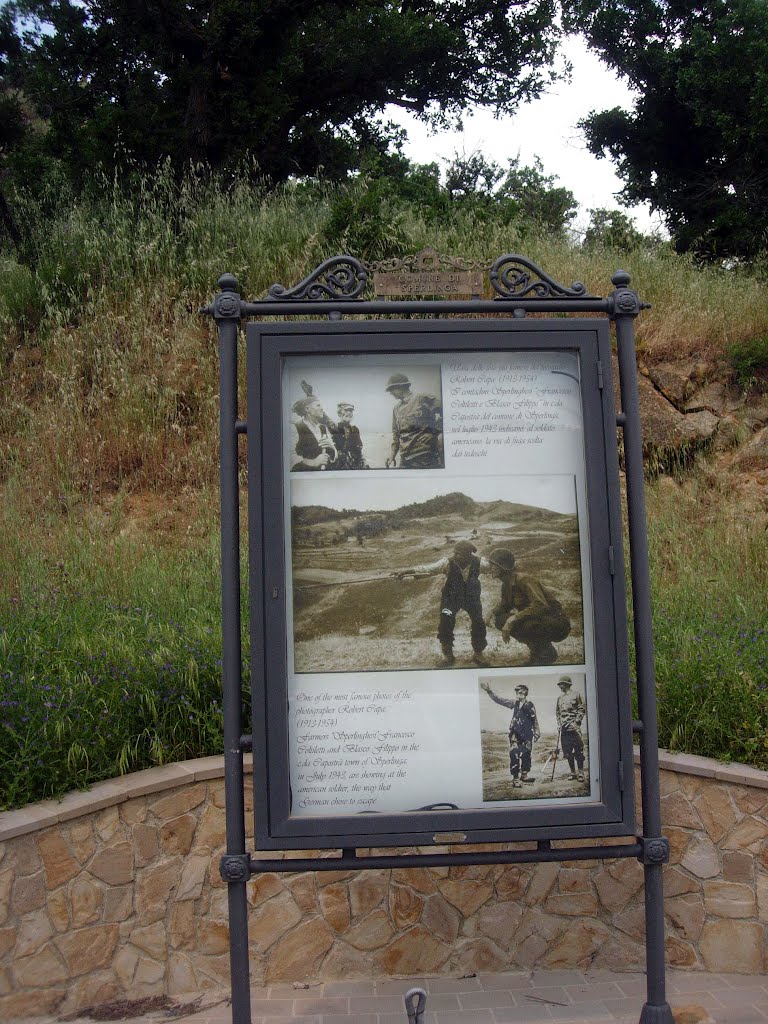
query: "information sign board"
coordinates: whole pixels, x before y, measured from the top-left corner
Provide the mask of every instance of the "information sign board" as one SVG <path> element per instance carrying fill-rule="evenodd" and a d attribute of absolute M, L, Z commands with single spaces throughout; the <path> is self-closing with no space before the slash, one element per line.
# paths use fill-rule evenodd
<path fill-rule="evenodd" d="M 608 323 L 597 319 L 514 320 L 249 324 L 247 330 L 254 756 L 256 840 L 259 849 L 432 844 L 463 836 L 468 842 L 632 834 L 631 737 L 623 574 L 622 570 L 618 479 Z"/>

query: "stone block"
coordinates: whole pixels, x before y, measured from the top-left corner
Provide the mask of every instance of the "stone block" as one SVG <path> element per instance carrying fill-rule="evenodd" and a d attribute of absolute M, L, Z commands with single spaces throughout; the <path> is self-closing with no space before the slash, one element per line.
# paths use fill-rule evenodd
<path fill-rule="evenodd" d="M 383 909 L 376 909 L 361 921 L 350 927 L 344 935 L 344 940 L 350 945 L 357 949 L 364 950 L 374 950 L 386 945 L 392 938 L 395 932 L 388 916 Z"/>
<path fill-rule="evenodd" d="M 493 887 L 486 882 L 469 879 L 447 879 L 439 880 L 438 887 L 442 894 L 465 918 L 474 913 L 493 896 Z"/>
<path fill-rule="evenodd" d="M 459 933 L 462 919 L 458 911 L 448 903 L 442 895 L 436 893 L 426 899 L 422 913 L 422 924 L 426 927 L 435 935 L 442 940 L 450 943 L 454 942 Z"/>
<path fill-rule="evenodd" d="M 172 904 L 167 931 L 169 946 L 173 948 L 182 948 L 189 949 L 193 948 L 196 936 L 196 927 L 197 919 L 193 902 L 186 902 Z"/>
<path fill-rule="evenodd" d="M 222 846 L 225 842 L 226 831 L 225 826 L 225 814 L 223 809 L 208 804 L 203 808 L 196 830 L 194 842 L 197 850 L 207 849 L 214 850 Z"/>
<path fill-rule="evenodd" d="M 37 836 L 37 846 L 45 873 L 47 888 L 53 890 L 75 877 L 80 871 L 80 865 L 72 853 L 67 844 L 58 830 L 49 830 Z"/>
<path fill-rule="evenodd" d="M 674 935 L 668 935 L 665 940 L 665 950 L 667 963 L 671 966 L 680 968 L 691 967 L 695 966 L 697 962 L 696 954 L 694 948 L 690 943 L 685 941 Z"/>
<path fill-rule="evenodd" d="M 758 847 L 768 836 L 768 823 L 754 816 L 746 816 L 732 828 L 725 839 L 723 845 L 725 849 L 735 849 L 743 851 L 751 847 Z"/>
<path fill-rule="evenodd" d="M 0 925 L 4 924 L 8 918 L 11 899 L 11 893 L 13 882 L 16 876 L 14 869 L 11 867 L 0 871 Z"/>
<path fill-rule="evenodd" d="M 726 919 L 705 923 L 699 943 L 700 952 L 707 970 L 714 972 L 757 974 L 763 971 L 763 926 L 754 922 Z"/>
<path fill-rule="evenodd" d="M 15 878 L 12 885 L 10 904 L 11 910 L 18 915 L 22 916 L 44 906 L 46 902 L 46 881 L 44 872 L 40 871 L 33 876 Z"/>
<path fill-rule="evenodd" d="M 306 914 L 315 914 L 319 913 L 318 889 L 316 883 L 316 876 L 310 872 L 286 878 L 286 883 L 298 907 Z"/>
<path fill-rule="evenodd" d="M 407 886 L 392 884 L 389 889 L 389 909 L 392 920 L 397 929 L 402 930 L 416 923 L 421 917 L 424 904 L 424 897 Z"/>
<path fill-rule="evenodd" d="M 376 964 L 387 976 L 406 977 L 418 974 L 433 974 L 439 972 L 451 954 L 451 948 L 434 937 L 420 923 L 397 938 L 385 949 L 376 954 Z"/>
<path fill-rule="evenodd" d="M 524 897 L 524 902 L 529 906 L 535 906 L 541 904 L 548 896 L 555 884 L 560 866 L 555 863 L 542 863 L 535 866 L 532 877 Z"/>
<path fill-rule="evenodd" d="M 757 912 L 757 906 L 755 894 L 751 886 L 739 883 L 712 880 L 704 882 L 704 895 L 706 911 L 708 915 L 727 918 L 747 918 L 755 916 Z"/>
<path fill-rule="evenodd" d="M 166 966 L 165 962 L 157 962 L 146 957 L 140 957 L 138 961 L 131 986 L 131 990 L 135 997 L 139 998 L 163 994 Z"/>
<path fill-rule="evenodd" d="M 8 952 L 13 949 L 16 942 L 16 927 L 7 927 L 5 928 L 0 928 L 0 960 L 5 957 Z"/>
<path fill-rule="evenodd" d="M 583 893 L 592 892 L 592 884 L 591 882 L 592 872 L 583 868 L 567 868 L 563 867 L 559 873 L 558 878 L 558 886 L 561 893 Z"/>
<path fill-rule="evenodd" d="M 0 997 L 0 1020 L 9 1021 L 44 1014 L 55 1014 L 66 996 L 66 989 L 51 987 L 42 990 L 15 992 L 7 996 Z"/>
<path fill-rule="evenodd" d="M 302 914 L 289 892 L 283 892 L 262 905 L 249 915 L 249 930 L 250 942 L 258 952 L 265 952 L 301 921 Z"/>
<path fill-rule="evenodd" d="M 67 825 L 62 826 L 62 831 L 78 863 L 82 866 L 90 859 L 95 851 L 96 847 L 91 818 L 85 817 L 80 819 L 76 819 Z"/>
<path fill-rule="evenodd" d="M 187 813 L 171 819 L 160 826 L 159 832 L 160 842 L 165 853 L 170 855 L 177 854 L 185 856 L 189 853 L 197 824 L 197 820 L 194 815 Z"/>
<path fill-rule="evenodd" d="M 364 916 L 380 905 L 387 896 L 389 884 L 388 879 L 379 873 L 361 872 L 349 882 L 350 905 L 353 919 Z"/>
<path fill-rule="evenodd" d="M 88 869 L 90 873 L 109 885 L 123 885 L 132 882 L 134 877 L 134 857 L 132 845 L 125 841 L 117 841 L 99 850 L 90 863 Z"/>
<path fill-rule="evenodd" d="M 90 876 L 84 873 L 72 881 L 69 890 L 69 896 L 71 911 L 71 927 L 79 928 L 100 920 L 103 906 L 104 896 L 103 887 Z"/>
<path fill-rule="evenodd" d="M 17 876 L 25 876 L 37 873 L 43 866 L 36 841 L 34 835 L 26 835 L 15 840 L 13 844 L 13 850 L 15 862 L 15 868 Z M 56 835 L 58 830 L 51 830 L 41 835 L 48 836 Z"/>
<path fill-rule="evenodd" d="M 687 851 L 691 838 L 691 833 L 683 829 L 672 826 L 665 825 L 662 830 L 664 836 L 666 836 L 670 845 L 670 863 L 675 864 L 680 863 L 683 859 Z"/>
<path fill-rule="evenodd" d="M 337 883 L 323 888 L 319 891 L 319 901 L 321 913 L 327 923 L 337 932 L 342 932 L 349 926 L 351 915 L 347 890 L 345 883 Z"/>
<path fill-rule="evenodd" d="M 530 882 L 532 874 L 532 869 L 515 866 L 504 866 L 495 881 L 495 889 L 497 897 L 502 900 L 518 899 L 524 894 Z"/>
<path fill-rule="evenodd" d="M 184 814 L 197 807 L 205 801 L 207 790 L 205 782 L 199 782 L 191 785 L 186 785 L 173 790 L 169 793 L 154 797 L 149 800 L 149 809 L 160 821 L 164 822 Z"/>
<path fill-rule="evenodd" d="M 157 862 L 139 872 L 136 884 L 134 904 L 137 918 L 148 924 L 164 918 L 172 895 L 180 880 L 183 862 L 179 856 L 170 859 Z"/>
<path fill-rule="evenodd" d="M 709 836 L 715 843 L 719 842 L 736 823 L 741 815 L 731 800 L 727 787 L 713 783 L 709 783 L 700 792 L 694 802 L 696 808 Z"/>
<path fill-rule="evenodd" d="M 176 901 L 196 900 L 201 894 L 210 862 L 210 857 L 205 856 L 193 856 L 187 859 L 184 863 L 180 880 L 175 896 Z"/>
<path fill-rule="evenodd" d="M 104 896 L 104 905 L 103 920 L 107 923 L 126 921 L 133 913 L 133 886 L 128 885 L 120 887 L 109 887 Z"/>
<path fill-rule="evenodd" d="M 702 891 L 702 882 L 699 880 L 690 876 L 685 870 L 677 866 L 669 865 L 665 865 L 663 875 L 664 891 L 665 897 L 672 897 L 687 893 L 696 893 Z"/>
<path fill-rule="evenodd" d="M 303 980 L 314 975 L 319 963 L 334 943 L 333 934 L 321 918 L 313 918 L 302 923 L 279 941 L 266 967 L 265 978 L 268 983 Z"/>
<path fill-rule="evenodd" d="M 47 909 L 50 920 L 57 932 L 62 932 L 67 930 L 70 926 L 70 904 L 68 892 L 66 888 L 62 887 L 48 895 L 47 904 Z"/>
<path fill-rule="evenodd" d="M 130 828 L 139 823 L 145 822 L 148 811 L 148 802 L 146 797 L 140 797 L 124 801 L 119 808 L 121 818 Z"/>
<path fill-rule="evenodd" d="M 77 977 L 110 965 L 119 936 L 118 924 L 102 924 L 68 932 L 58 936 L 55 941 L 58 948 L 66 963 L 70 977 Z"/>
<path fill-rule="evenodd" d="M 167 954 L 167 942 L 165 925 L 163 921 L 158 921 L 150 925 L 133 928 L 130 933 L 130 942 L 138 949 L 159 961 L 165 961 Z"/>
<path fill-rule="evenodd" d="M 121 944 L 117 951 L 113 960 L 112 968 L 122 987 L 123 991 L 127 992 L 131 990 L 136 967 L 140 956 L 139 951 L 132 946 L 127 944 Z"/>
<path fill-rule="evenodd" d="M 208 956 L 225 955 L 229 949 L 229 927 L 226 922 L 220 921 L 203 920 L 197 922 L 195 949 L 200 953 Z"/>
<path fill-rule="evenodd" d="M 682 866 L 698 878 L 705 879 L 713 878 L 719 874 L 721 869 L 718 850 L 710 839 L 700 836 L 694 836 L 682 860 Z"/>
<path fill-rule="evenodd" d="M 424 894 L 430 895 L 436 892 L 435 880 L 431 873 L 428 869 L 424 868 L 412 867 L 414 868 L 393 869 L 392 874 L 392 881 L 398 884 L 408 886 L 417 892 Z"/>
<path fill-rule="evenodd" d="M 119 988 L 111 972 L 97 972 L 99 973 L 74 980 L 69 986 L 66 999 L 61 1005 L 60 1012 L 75 1011 L 84 1007 L 97 1005 L 111 1002 L 119 993 Z"/>
<path fill-rule="evenodd" d="M 139 822 L 134 826 L 132 831 L 135 867 L 143 867 L 149 864 L 158 857 L 160 849 L 158 830 L 155 825 L 144 822 Z"/>
<path fill-rule="evenodd" d="M 248 900 L 250 905 L 255 907 L 272 898 L 276 895 L 284 891 L 284 884 L 285 876 L 275 873 L 258 873 L 247 884 Z"/>
<path fill-rule="evenodd" d="M 102 843 L 108 843 L 115 839 L 120 834 L 120 820 L 119 807 L 115 805 L 105 808 L 96 814 L 93 822 L 95 831 L 98 838 Z"/>
<path fill-rule="evenodd" d="M 52 938 L 54 930 L 45 908 L 41 908 L 23 918 L 19 925 L 14 958 L 19 959 L 29 955 L 37 950 Z"/>
<path fill-rule="evenodd" d="M 193 962 L 187 954 L 175 950 L 169 957 L 166 974 L 167 991 L 169 995 L 176 996 L 190 994 L 199 992 L 198 976 L 194 969 Z"/>
<path fill-rule="evenodd" d="M 39 989 L 53 986 L 68 980 L 68 973 L 64 963 L 53 943 L 49 943 L 28 957 L 17 959 L 12 966 L 12 977 L 16 989 L 34 988 Z"/>
<path fill-rule="evenodd" d="M 682 791 L 679 790 L 662 797 L 661 806 L 662 820 L 666 825 L 683 828 L 702 829 L 702 822 L 695 808 Z"/>
<path fill-rule="evenodd" d="M 575 922 L 565 929 L 558 941 L 547 949 L 539 961 L 540 966 L 555 970 L 566 969 L 583 969 L 588 968 L 596 954 L 606 942 L 610 941 L 610 930 L 602 921 L 585 921 Z"/>
<path fill-rule="evenodd" d="M 722 856 L 723 867 L 722 872 L 724 881 L 750 883 L 754 878 L 755 859 L 750 854 L 739 851 L 725 851 Z"/>
<path fill-rule="evenodd" d="M 634 905 L 627 906 L 624 910 L 614 916 L 613 921 L 614 926 L 637 941 L 642 942 L 645 940 L 645 913 L 644 904 L 635 903 Z"/>
<path fill-rule="evenodd" d="M 581 893 L 551 894 L 546 901 L 545 908 L 548 913 L 572 917 L 596 917 L 598 912 L 598 902 L 595 896 L 591 892 Z"/>
<path fill-rule="evenodd" d="M 696 942 L 700 936 L 706 914 L 703 898 L 698 894 L 689 894 L 667 900 L 665 904 L 665 909 L 668 919 L 679 932 L 684 939 Z"/>
<path fill-rule="evenodd" d="M 496 946 L 507 950 L 511 948 L 515 941 L 516 930 L 523 916 L 523 909 L 518 902 L 495 902 L 482 908 L 466 922 L 465 934 L 472 937 L 486 937 L 491 939 Z"/>
<path fill-rule="evenodd" d="M 462 976 L 473 975 L 483 973 L 497 973 L 506 969 L 509 965 L 509 956 L 485 936 L 467 942 L 461 946 L 458 952 L 458 970 Z"/>
<path fill-rule="evenodd" d="M 768 923 L 768 874 L 761 872 L 757 875 L 756 886 L 756 893 L 758 909 L 758 917 L 761 922 Z"/>

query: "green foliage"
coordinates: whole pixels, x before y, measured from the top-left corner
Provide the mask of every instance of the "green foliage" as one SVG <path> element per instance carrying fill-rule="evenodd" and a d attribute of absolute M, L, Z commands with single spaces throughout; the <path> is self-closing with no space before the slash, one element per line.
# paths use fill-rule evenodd
<path fill-rule="evenodd" d="M 588 211 L 590 219 L 584 235 L 583 245 L 588 248 L 603 248 L 626 251 L 638 248 L 645 244 L 657 244 L 656 240 L 642 234 L 636 227 L 633 219 L 617 209 L 596 208 Z"/>
<path fill-rule="evenodd" d="M 13 61 L 14 81 L 46 120 L 48 149 L 76 173 L 115 162 L 115 147 L 147 167 L 168 156 L 182 168 L 190 160 L 219 168 L 250 153 L 257 157 L 261 173 L 276 181 L 321 171 L 327 177 L 342 177 L 368 150 L 394 138 L 397 132 L 377 117 L 388 104 L 399 105 L 439 124 L 455 121 L 470 104 L 498 108 L 537 94 L 546 82 L 558 35 L 553 0 L 425 0 L 395 4 L 381 0 L 280 0 L 258 3 L 232 0 L 214 5 L 155 0 L 129 5 L 112 0 L 18 0 L 12 6 L 24 46 L 21 56 Z"/>
<path fill-rule="evenodd" d="M 768 583 L 768 535 L 762 523 L 735 514 L 737 508 L 725 496 L 708 516 L 702 516 L 702 487 L 693 482 L 688 488 L 662 481 L 648 489 L 649 536 L 654 606 L 653 620 L 661 745 L 671 749 L 768 768 L 768 613 L 764 597 Z"/>
<path fill-rule="evenodd" d="M 582 31 L 598 54 L 639 93 L 631 111 L 615 108 L 592 114 L 583 122 L 590 149 L 597 155 L 611 154 L 625 183 L 623 198 L 629 203 L 647 201 L 663 214 L 679 251 L 693 251 L 700 259 L 753 258 L 765 249 L 768 208 L 766 169 L 768 162 L 768 7 L 763 0 L 652 0 L 633 4 L 622 0 L 565 0 L 565 27 Z"/>
<path fill-rule="evenodd" d="M 762 371 L 761 375 L 764 380 L 768 372 L 768 335 L 762 335 L 729 345 L 727 352 L 727 357 L 732 368 L 736 382 L 744 390 L 748 390 L 754 383 L 758 372 Z"/>
<path fill-rule="evenodd" d="M 220 615 L 218 600 L 218 552 L 215 538 L 193 548 L 162 551 L 115 536 L 94 534 L 92 523 L 57 531 L 55 550 L 44 552 L 25 540 L 25 531 L 6 514 L 2 526 L 11 541 L 3 548 L 0 576 L 14 583 L 0 603 L 0 811 L 142 768 L 222 750 Z"/>

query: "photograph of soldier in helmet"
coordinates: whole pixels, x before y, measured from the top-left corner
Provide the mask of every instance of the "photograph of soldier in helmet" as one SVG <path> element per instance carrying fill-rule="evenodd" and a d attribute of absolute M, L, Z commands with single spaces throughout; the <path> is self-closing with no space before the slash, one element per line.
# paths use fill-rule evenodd
<path fill-rule="evenodd" d="M 444 466 L 441 404 L 437 397 L 423 393 L 412 393 L 412 383 L 405 373 L 394 373 L 389 377 L 385 389 L 395 400 L 392 417 L 392 440 L 391 451 L 386 468 L 417 469 L 440 468 Z"/>
<path fill-rule="evenodd" d="M 561 693 L 556 702 L 556 716 L 561 750 L 570 770 L 569 778 L 573 780 L 584 781 L 584 745 L 581 733 L 581 726 L 586 713 L 586 707 L 582 695 L 572 690 L 573 681 L 570 675 L 562 675 L 557 682 Z"/>
<path fill-rule="evenodd" d="M 590 795 L 588 736 L 585 730 L 587 710 L 585 691 L 586 679 L 584 672 L 573 671 L 563 676 L 526 674 L 481 676 L 479 680 L 479 700 L 484 801 L 561 798 L 583 798 Z M 553 699 L 556 688 L 561 696 Z"/>
<path fill-rule="evenodd" d="M 487 556 L 493 576 L 500 582 L 501 587 L 498 600 L 486 618 L 486 624 L 500 630 L 502 640 L 507 644 L 512 638 L 528 648 L 527 665 L 552 665 L 558 660 L 558 652 L 553 643 L 565 639 L 571 631 L 571 623 L 561 604 L 548 588 L 533 576 L 521 574 L 517 571 L 515 556 L 508 547 L 495 547 Z"/>

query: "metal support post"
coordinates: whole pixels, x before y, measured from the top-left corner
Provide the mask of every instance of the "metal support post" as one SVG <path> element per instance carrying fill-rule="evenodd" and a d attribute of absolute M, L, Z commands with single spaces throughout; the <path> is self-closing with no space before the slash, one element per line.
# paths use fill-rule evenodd
<path fill-rule="evenodd" d="M 230 958 L 233 1024 L 251 1024 L 246 883 L 250 876 L 245 841 L 245 822 L 242 735 L 241 623 L 240 608 L 240 541 L 238 463 L 238 413 L 237 351 L 240 305 L 237 281 L 232 275 L 223 275 L 219 281 L 221 291 L 214 301 L 213 313 L 218 325 L 220 364 L 220 484 L 221 506 L 222 636 L 222 684 L 223 688 L 226 827 L 226 856 L 222 858 L 220 868 L 222 878 L 227 881 L 230 934 Z"/>
<path fill-rule="evenodd" d="M 628 520 L 639 713 L 643 728 L 640 734 L 643 831 L 643 853 L 640 858 L 644 866 L 646 937 L 647 999 L 641 1013 L 640 1024 L 673 1024 L 672 1010 L 666 1000 L 665 984 L 664 914 L 662 876 L 663 864 L 668 858 L 668 849 L 662 840 L 660 803 L 654 660 L 651 613 L 651 598 L 646 521 L 642 443 L 633 320 L 642 308 L 636 293 L 629 288 L 630 275 L 618 270 L 611 279 L 616 289 L 612 294 L 612 317 L 616 326 L 622 404 Z"/>

